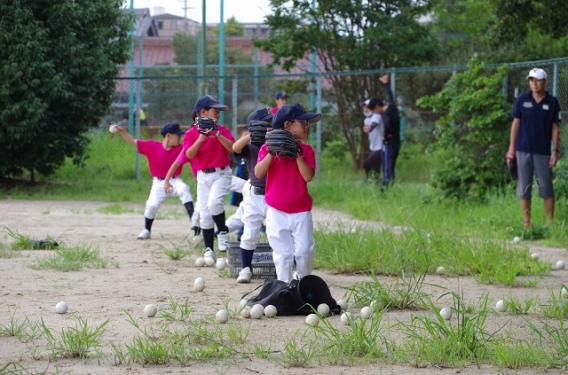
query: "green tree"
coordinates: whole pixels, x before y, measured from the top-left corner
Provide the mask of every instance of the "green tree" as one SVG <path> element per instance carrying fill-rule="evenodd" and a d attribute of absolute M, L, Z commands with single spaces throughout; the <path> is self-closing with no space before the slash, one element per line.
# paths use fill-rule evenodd
<path fill-rule="evenodd" d="M 495 15 L 499 21 L 495 26 L 494 30 L 497 38 L 500 42 L 515 41 L 522 42 L 531 30 L 537 30 L 542 34 L 557 38 L 568 36 L 568 32 L 566 28 L 566 14 L 568 14 L 568 2 L 564 0 L 490 0 L 494 7 Z"/>
<path fill-rule="evenodd" d="M 127 61 L 130 23 L 128 15 L 120 10 L 123 0 L 74 1 L 70 0 L 5 0 L 0 3 L 0 58 L 3 64 L 0 73 L 0 145 L 4 155 L 0 160 L 0 177 L 18 176 L 29 170 L 33 181 L 35 171 L 48 176 L 70 156 L 78 163 L 85 157 L 87 140 L 85 135 L 89 128 L 97 126 L 101 117 L 105 114 L 113 99 L 115 84 L 110 78 L 118 76 L 119 66 Z"/>
<path fill-rule="evenodd" d="M 224 30 L 225 36 L 233 36 L 240 37 L 245 36 L 245 29 L 244 25 L 238 22 L 234 16 L 225 21 Z M 218 37 L 219 33 L 219 26 L 215 26 L 210 28 Z"/>
<path fill-rule="evenodd" d="M 568 10 L 568 2 L 564 2 L 557 8 L 552 3 L 550 9 L 541 10 L 544 1 L 520 0 L 435 0 L 431 20 L 428 24 L 438 41 L 438 53 L 434 64 L 466 64 L 473 54 L 477 54 L 479 58 L 488 63 L 512 62 L 545 59 L 565 56 L 568 52 L 568 34 L 562 26 L 552 30 L 548 22 L 550 16 L 551 23 L 557 25 L 563 10 Z M 560 12 L 553 15 L 549 13 Z"/>
<path fill-rule="evenodd" d="M 349 0 L 319 0 L 313 9 L 311 0 L 271 0 L 272 15 L 266 16 L 266 22 L 271 28 L 269 39 L 256 40 L 256 45 L 273 54 L 274 65 L 282 63 L 284 70 L 290 70 L 313 50 L 317 53 L 319 65 L 324 72 L 377 69 L 383 67 L 393 67 L 421 65 L 429 61 L 435 54 L 435 42 L 426 28 L 418 22 L 419 17 L 426 14 L 430 9 L 430 0 L 417 1 L 411 0 L 371 0 L 362 2 Z M 360 102 L 372 95 L 382 92 L 382 86 L 378 81 L 378 77 L 363 79 L 359 76 L 336 75 L 326 77 L 331 87 L 331 97 L 335 100 L 337 117 L 340 128 L 334 131 L 342 134 L 350 152 L 355 167 L 360 167 L 368 151 L 366 145 L 367 137 L 362 137 L 360 131 L 353 131 L 353 124 L 360 124 Z"/>
<path fill-rule="evenodd" d="M 434 134 L 437 141 L 431 145 L 431 151 L 439 156 L 444 165 L 436 170 L 432 179 L 433 186 L 439 189 L 445 197 L 461 199 L 481 199 L 488 192 L 506 183 L 508 176 L 505 172 L 504 163 L 504 154 L 508 145 L 507 130 L 510 126 L 510 107 L 506 102 L 503 86 L 509 67 L 502 66 L 489 76 L 484 68 L 484 64 L 475 56 L 469 63 L 467 70 L 452 77 L 440 92 L 434 95 L 420 98 L 417 103 L 424 108 L 430 108 L 435 112 L 445 114 L 437 121 Z"/>

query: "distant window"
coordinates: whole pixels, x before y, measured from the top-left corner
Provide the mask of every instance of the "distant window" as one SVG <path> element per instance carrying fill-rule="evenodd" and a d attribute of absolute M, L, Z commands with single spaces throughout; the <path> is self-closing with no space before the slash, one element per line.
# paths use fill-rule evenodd
<path fill-rule="evenodd" d="M 158 29 L 161 30 L 163 29 L 163 21 L 158 21 Z"/>
<path fill-rule="evenodd" d="M 172 30 L 176 30 L 178 29 L 178 25 L 177 21 L 171 21 L 170 25 Z"/>

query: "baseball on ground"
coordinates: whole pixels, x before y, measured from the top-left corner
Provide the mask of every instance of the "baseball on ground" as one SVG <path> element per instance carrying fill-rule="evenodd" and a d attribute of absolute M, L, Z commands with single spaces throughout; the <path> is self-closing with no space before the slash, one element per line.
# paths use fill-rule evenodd
<path fill-rule="evenodd" d="M 67 313 L 68 309 L 68 306 L 66 302 L 62 301 L 58 303 L 57 302 L 55 309 L 56 313 L 59 314 L 63 314 Z"/>
<path fill-rule="evenodd" d="M 157 313 L 157 306 L 153 304 L 149 304 L 145 306 L 144 310 L 144 314 L 148 317 L 154 317 Z"/>

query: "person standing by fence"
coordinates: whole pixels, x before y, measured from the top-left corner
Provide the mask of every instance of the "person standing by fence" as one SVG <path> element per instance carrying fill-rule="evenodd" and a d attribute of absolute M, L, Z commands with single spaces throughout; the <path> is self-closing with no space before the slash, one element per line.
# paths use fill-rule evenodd
<path fill-rule="evenodd" d="M 369 145 L 370 153 L 363 163 L 363 167 L 365 171 L 366 175 L 363 181 L 364 184 L 370 179 L 374 180 L 378 183 L 381 173 L 381 169 L 382 165 L 381 161 L 382 157 L 383 139 L 384 133 L 384 126 L 380 115 L 370 110 L 367 105 L 368 105 L 371 99 L 367 99 L 363 104 L 363 112 L 365 116 L 363 130 L 369 137 Z"/>
<path fill-rule="evenodd" d="M 559 126 L 561 118 L 559 100 L 546 91 L 547 75 L 543 69 L 533 68 L 526 77 L 531 90 L 522 94 L 515 101 L 512 114 L 513 120 L 510 133 L 510 142 L 506 157 L 508 165 L 517 162 L 518 173 L 516 194 L 520 200 L 525 228 L 531 228 L 531 203 L 533 176 L 536 176 L 540 196 L 543 200 L 547 222 L 552 223 L 554 212 L 554 198 L 552 169 L 558 160 Z"/>
<path fill-rule="evenodd" d="M 383 173 L 382 188 L 387 188 L 394 183 L 396 162 L 399 154 L 401 144 L 400 135 L 400 117 L 395 98 L 389 84 L 390 76 L 387 73 L 379 78 L 379 80 L 387 90 L 389 98 L 386 103 L 379 98 L 373 98 L 369 101 L 368 108 L 376 112 L 380 113 L 384 124 L 384 133 L 382 159 Z"/>

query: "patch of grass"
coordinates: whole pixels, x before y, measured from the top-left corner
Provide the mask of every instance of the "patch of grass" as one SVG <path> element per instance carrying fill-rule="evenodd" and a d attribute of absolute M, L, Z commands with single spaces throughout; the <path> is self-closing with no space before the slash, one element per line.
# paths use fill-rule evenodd
<path fill-rule="evenodd" d="M 9 324 L 5 326 L 0 323 L 0 337 L 15 337 L 20 341 L 24 343 L 28 342 L 34 339 L 40 335 L 38 322 L 31 322 L 27 316 L 21 321 L 15 317 L 17 309 L 10 313 L 10 320 Z"/>
<path fill-rule="evenodd" d="M 405 310 L 410 309 L 414 310 L 425 309 L 425 304 L 424 299 L 427 295 L 421 291 L 426 273 L 404 275 L 396 280 L 396 284 L 386 286 L 382 285 L 375 274 L 371 274 L 371 281 L 358 282 L 348 289 L 349 291 L 347 301 L 353 298 L 356 305 L 360 307 L 369 306 L 373 303 L 379 310 L 386 309 L 396 309 Z"/>
<path fill-rule="evenodd" d="M 311 364 L 316 354 L 317 343 L 311 342 L 298 343 L 295 338 L 285 340 L 284 349 L 280 356 L 276 359 L 278 363 L 287 368 L 304 368 L 311 367 Z"/>
<path fill-rule="evenodd" d="M 99 208 L 95 209 L 98 213 L 107 214 L 118 215 L 126 213 L 133 213 L 134 209 L 126 207 L 119 203 L 113 203 Z"/>
<path fill-rule="evenodd" d="M 11 237 L 13 241 L 10 246 L 12 250 L 53 250 L 58 248 L 59 244 L 53 237 L 47 235 L 45 239 L 37 240 L 33 239 L 29 236 L 21 234 L 16 231 L 12 231 L 10 228 L 4 227 L 7 232 L 9 237 Z"/>
<path fill-rule="evenodd" d="M 42 335 L 47 339 L 53 358 L 80 358 L 84 359 L 89 357 L 93 350 L 95 354 L 101 354 L 100 349 L 102 345 L 100 340 L 105 331 L 105 326 L 110 322 L 107 320 L 100 325 L 93 328 L 89 327 L 88 321 L 78 317 L 75 328 L 64 328 L 57 338 L 50 329 L 46 325 L 42 317 L 41 321 Z"/>
<path fill-rule="evenodd" d="M 79 270 L 84 267 L 91 268 L 106 268 L 109 262 L 108 260 L 101 257 L 98 248 L 92 245 L 86 244 L 81 244 L 71 248 L 64 248 L 55 250 L 55 254 L 53 255 L 41 258 L 37 258 L 31 267 L 35 269 L 52 269 L 66 272 Z"/>
<path fill-rule="evenodd" d="M 360 227 L 348 232 L 338 231 L 328 227 L 314 231 L 314 237 L 318 245 L 316 262 L 316 266 L 345 273 L 353 273 L 370 272 L 378 275 L 399 276 L 404 273 L 411 274 L 419 274 L 425 270 L 434 273 L 437 266 L 444 265 L 447 275 L 467 275 L 475 277 L 479 282 L 489 284 L 501 284 L 511 286 L 535 286 L 539 276 L 549 274 L 550 264 L 543 262 L 536 262 L 528 256 L 526 248 L 512 245 L 510 241 L 501 241 L 490 238 L 461 236 L 455 233 L 444 233 L 407 229 L 398 234 L 389 229 L 376 229 Z"/>
<path fill-rule="evenodd" d="M 358 360 L 362 360 L 366 362 L 372 362 L 385 357 L 381 346 L 386 340 L 381 324 L 385 310 L 376 309 L 370 319 L 355 318 L 351 315 L 348 316 L 348 325 L 347 329 L 336 328 L 329 320 L 320 316 L 320 323 L 316 326 L 311 328 L 316 334 L 317 342 L 314 346 L 321 346 L 321 351 L 331 364 L 344 364 L 342 363 L 354 364 Z"/>
<path fill-rule="evenodd" d="M 168 311 L 160 310 L 159 315 L 168 321 L 187 321 L 190 317 L 190 316 L 193 311 L 189 304 L 189 300 L 186 296 L 182 304 L 177 301 L 170 295 L 168 296 L 169 306 L 172 312 Z"/>
<path fill-rule="evenodd" d="M 490 347 L 494 334 L 489 332 L 486 327 L 486 321 L 488 314 L 487 297 L 481 299 L 474 313 L 470 314 L 465 312 L 463 308 L 463 297 L 455 293 L 451 293 L 454 302 L 453 307 L 456 316 L 447 322 L 440 314 L 438 307 L 433 302 L 429 303 L 435 317 L 413 315 L 410 323 L 398 323 L 407 337 L 404 348 L 406 359 L 410 362 L 419 364 L 462 365 L 468 363 L 483 363 L 490 360 L 492 352 Z"/>
<path fill-rule="evenodd" d="M 162 251 L 166 256 L 172 260 L 180 260 L 186 257 L 192 253 L 190 250 L 184 250 L 191 247 L 189 243 L 188 236 L 187 236 L 178 244 L 174 243 L 170 241 L 168 246 L 162 245 L 163 244 L 158 244 Z"/>

